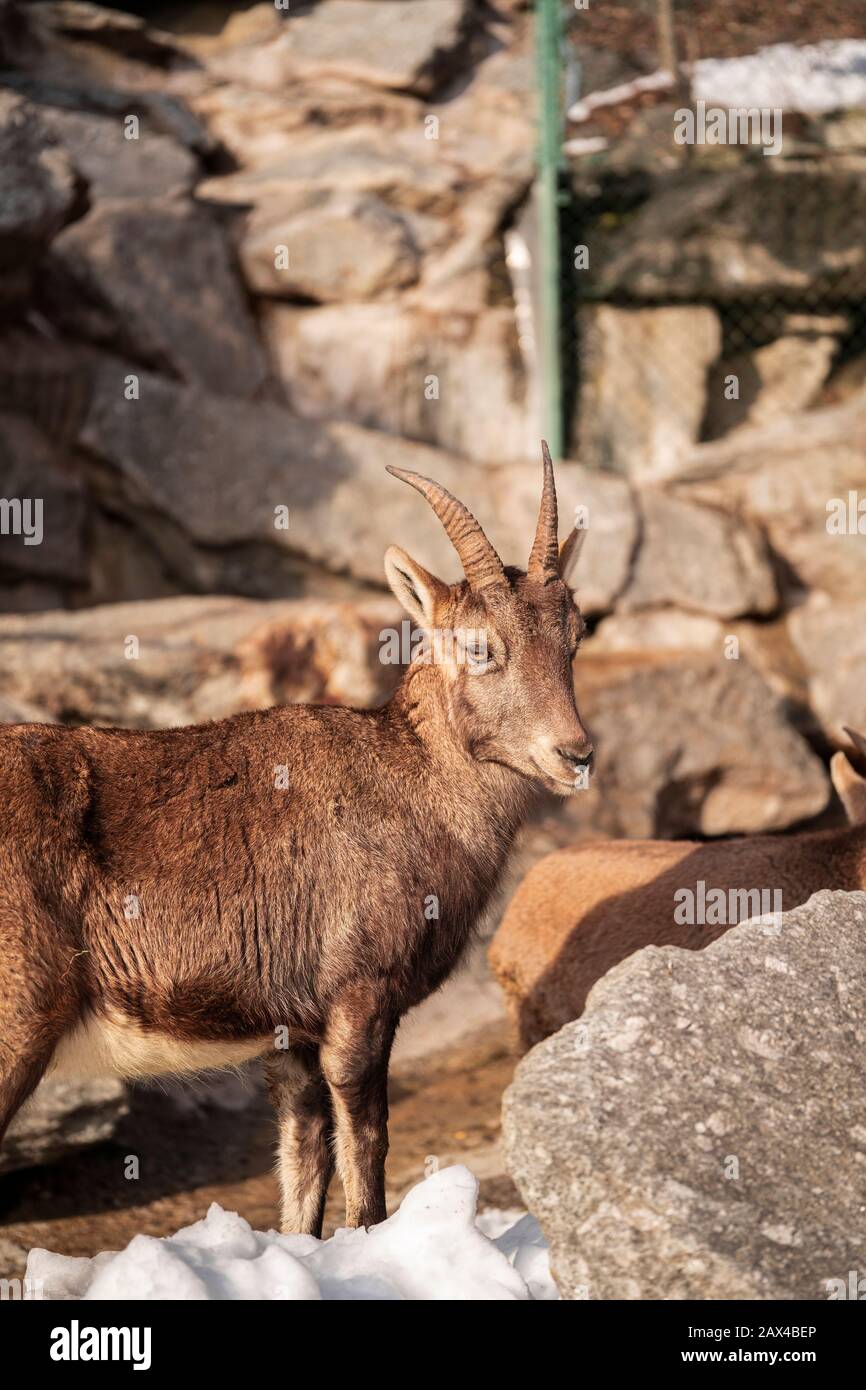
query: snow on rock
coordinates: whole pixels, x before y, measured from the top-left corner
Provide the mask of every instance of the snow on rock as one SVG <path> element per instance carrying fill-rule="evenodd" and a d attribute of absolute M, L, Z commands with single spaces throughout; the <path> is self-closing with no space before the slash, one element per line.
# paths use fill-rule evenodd
<path fill-rule="evenodd" d="M 463 1165 L 454 1165 L 432 1175 L 409 1192 L 397 1213 L 370 1231 L 343 1229 L 324 1242 L 310 1236 L 255 1232 L 243 1218 L 212 1203 L 206 1218 L 164 1239 L 138 1235 L 121 1252 L 105 1252 L 91 1259 L 67 1257 L 36 1248 L 29 1256 L 26 1277 L 42 1281 L 45 1298 L 63 1300 L 493 1300 L 552 1300 L 559 1297 L 549 1271 L 546 1244 L 533 1217 L 516 1213 L 486 1213 L 476 1220 L 477 1180 Z"/>
<path fill-rule="evenodd" d="M 672 74 L 666 70 L 662 69 L 652 73 L 612 87 L 594 91 L 571 106 L 567 114 L 569 119 L 574 122 L 586 121 L 599 108 L 618 105 L 632 100 L 643 93 L 669 89 L 675 85 L 675 80 Z"/>
<path fill-rule="evenodd" d="M 758 107 L 817 114 L 866 106 L 866 40 L 849 39 L 802 46 L 786 43 L 769 46 L 743 57 L 724 59 L 700 59 L 692 66 L 692 94 L 695 99 L 732 107 Z"/>

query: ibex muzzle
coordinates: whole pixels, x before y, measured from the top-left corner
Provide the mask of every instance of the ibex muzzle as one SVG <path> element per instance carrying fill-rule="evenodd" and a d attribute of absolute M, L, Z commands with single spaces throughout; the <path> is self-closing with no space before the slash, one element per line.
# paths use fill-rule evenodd
<path fill-rule="evenodd" d="M 111 1072 L 129 1077 L 188 1071 L 264 1055 L 280 1123 L 279 1160 L 285 1229 L 319 1233 L 334 1162 L 344 1183 L 348 1223 L 369 1225 L 384 1219 L 388 1057 L 400 1018 L 448 977 L 499 879 L 515 834 L 541 787 L 570 792 L 591 751 L 575 707 L 571 664 L 583 627 L 567 583 L 579 533 L 557 548 L 554 473 L 545 448 L 543 498 L 527 571 L 505 568 L 468 509 L 430 479 L 391 469 L 428 499 L 464 564 L 465 580 L 448 586 L 396 547 L 385 556 L 389 582 L 413 618 L 428 631 L 462 634 L 462 643 L 417 654 L 390 703 L 376 712 L 297 705 L 244 714 L 203 726 L 156 732 L 22 725 L 0 729 L 0 1135 L 45 1072 Z"/>

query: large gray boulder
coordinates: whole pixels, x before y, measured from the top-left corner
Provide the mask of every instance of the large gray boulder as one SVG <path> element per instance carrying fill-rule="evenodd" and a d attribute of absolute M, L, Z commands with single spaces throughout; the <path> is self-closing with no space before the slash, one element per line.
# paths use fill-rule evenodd
<path fill-rule="evenodd" d="M 112 1078 L 93 1080 L 45 1080 L 12 1121 L 0 1148 L 0 1174 L 52 1162 L 71 1152 L 111 1138 L 118 1123 L 128 1112 L 127 1093 L 123 1083 Z"/>
<path fill-rule="evenodd" d="M 720 633 L 714 650 L 704 641 L 704 650 L 609 651 L 595 649 L 592 638 L 575 662 L 575 685 L 580 713 L 593 735 L 598 769 L 587 790 L 568 800 L 559 813 L 574 831 L 630 838 L 730 835 L 780 830 L 821 813 L 831 792 L 823 765 L 788 720 L 785 705 L 744 657 L 727 659 L 725 636 Z"/>
<path fill-rule="evenodd" d="M 289 213 L 299 198 L 331 190 L 347 194 L 374 193 L 389 197 L 396 204 L 407 208 L 424 206 L 449 212 L 460 203 L 453 186 L 454 170 L 449 160 L 431 159 L 417 121 L 408 130 L 392 129 L 386 142 L 380 129 L 368 121 L 357 120 L 346 126 L 340 123 L 320 129 L 304 130 L 303 138 L 273 140 L 269 124 L 289 116 L 282 106 L 265 104 L 250 130 L 251 121 L 241 124 L 242 112 L 226 106 L 230 95 L 224 92 L 214 114 L 218 130 L 226 130 L 228 146 L 241 165 L 236 171 L 205 178 L 196 189 L 202 199 L 236 206 L 282 204 Z M 210 116 L 217 96 L 209 93 L 198 102 Z M 259 131 L 259 143 L 254 143 L 257 127 L 262 120 L 268 122 L 268 139 Z"/>
<path fill-rule="evenodd" d="M 498 463 L 525 456 L 529 446 L 536 447 L 538 432 L 530 389 L 520 355 L 514 313 L 510 306 L 493 306 L 474 314 L 431 313 L 417 304 L 392 300 L 308 308 L 276 304 L 264 305 L 263 324 L 291 409 L 308 418 L 342 419 L 427 442 L 485 462 Z"/>
<path fill-rule="evenodd" d="M 23 277 L 36 263 L 53 237 L 71 219 L 84 210 L 84 182 L 65 151 L 43 122 L 36 107 L 11 91 L 0 91 L 0 289 L 6 294 L 3 283 L 8 276 Z"/>
<path fill-rule="evenodd" d="M 788 616 L 788 628 L 794 645 L 807 671 L 809 703 L 829 741 L 844 746 L 848 743 L 845 726 L 866 731 L 866 597 L 834 601 L 825 594 L 817 593 Z"/>
<path fill-rule="evenodd" d="M 110 116 L 58 107 L 39 106 L 39 115 L 46 129 L 55 137 L 86 181 L 91 200 L 107 198 L 160 199 L 189 190 L 197 177 L 199 166 L 194 154 L 176 139 L 155 129 L 146 120 L 140 127 L 137 139 L 126 139 L 124 118 L 121 114 Z"/>
<path fill-rule="evenodd" d="M 825 1299 L 848 1287 L 849 1270 L 862 1270 L 864 1242 L 863 1170 L 866 1163 L 866 893 L 822 892 L 775 922 L 759 919 L 735 927 L 702 952 L 647 948 L 616 967 L 593 988 L 584 1016 L 539 1045 L 520 1063 L 504 1103 L 504 1139 L 509 1170 L 551 1245 L 552 1266 L 563 1297 L 599 1299 Z"/>
<path fill-rule="evenodd" d="M 483 149 L 477 155 L 479 170 L 462 160 L 463 147 L 455 144 L 451 112 L 442 112 L 441 139 L 427 141 L 416 110 L 381 117 L 387 124 L 400 123 L 386 138 L 365 109 L 348 121 L 346 112 L 323 130 L 289 130 L 275 142 L 272 129 L 285 130 L 285 112 L 265 106 L 257 122 L 242 122 L 242 112 L 217 112 L 218 128 L 226 128 L 231 147 L 243 151 L 250 146 L 249 126 L 264 126 L 271 138 L 253 143 L 247 166 L 203 181 L 196 190 L 202 199 L 252 209 L 241 243 L 241 258 L 252 291 L 272 296 L 305 294 L 320 303 L 363 300 L 375 293 L 393 294 L 402 287 L 412 287 L 412 305 L 461 316 L 485 310 L 497 296 L 490 277 L 501 276 L 501 237 L 503 226 L 530 184 L 531 172 L 521 140 L 522 127 L 507 132 L 500 167 L 488 168 Z M 289 265 L 283 250 L 279 266 L 274 263 L 279 247 L 288 248 Z M 383 245 L 373 245 L 377 227 Z M 316 235 L 324 238 L 320 255 Z M 359 239 L 353 253 L 352 235 Z"/>
<path fill-rule="evenodd" d="M 250 52 L 231 53 L 220 65 L 220 71 L 229 77 L 242 78 L 251 86 L 276 87 L 299 76 L 314 79 L 337 77 L 403 91 L 428 94 L 445 73 L 460 65 L 470 8 L 468 0 L 416 0 L 396 7 L 392 0 L 324 0 L 310 12 L 290 17 L 282 33 L 270 43 Z"/>
<path fill-rule="evenodd" d="M 856 502 L 863 485 L 863 458 L 866 447 L 866 390 L 860 389 L 842 402 L 782 416 L 763 424 L 741 426 L 731 436 L 697 446 L 683 463 L 683 481 L 677 485 L 678 494 L 741 516 L 763 528 L 794 583 L 804 588 L 822 589 L 837 599 L 862 598 L 866 556 L 866 518 L 856 515 Z"/>
<path fill-rule="evenodd" d="M 230 396 L 255 396 L 268 377 L 265 357 L 221 228 L 207 212 L 182 199 L 105 200 L 54 240 L 48 263 L 53 284 L 51 295 L 54 320 L 76 336 L 110 345 L 140 361 L 187 381 Z"/>
<path fill-rule="evenodd" d="M 784 333 L 767 344 L 722 360 L 715 365 L 707 382 L 706 436 L 711 439 L 730 434 L 744 425 L 763 425 L 815 405 L 830 371 L 840 341 L 830 326 L 844 332 L 844 315 L 835 321 L 806 316 L 803 331 Z M 736 397 L 730 396 L 735 383 Z"/>
<path fill-rule="evenodd" d="M 724 649 L 725 628 L 719 619 L 673 607 L 625 612 L 619 609 L 601 621 L 590 638 L 586 640 L 581 649 L 583 655 L 618 654 L 648 652 L 710 650 L 718 653 Z"/>
<path fill-rule="evenodd" d="M 305 298 L 321 302 L 367 299 L 406 286 L 418 278 L 419 255 L 405 219 L 373 194 L 321 194 L 265 200 L 251 214 L 239 251 L 247 284 L 254 293 L 289 299 Z"/>
<path fill-rule="evenodd" d="M 640 544 L 631 578 L 621 603 L 625 610 L 649 608 L 666 604 L 724 619 L 750 614 L 767 615 L 776 607 L 778 599 L 773 567 L 761 530 L 729 514 L 649 487 L 637 495 L 642 524 Z"/>
<path fill-rule="evenodd" d="M 54 433 L 85 451 L 91 504 L 90 575 L 97 601 L 148 593 L 157 597 L 184 589 L 241 593 L 253 597 L 304 592 L 314 580 L 317 592 L 348 591 L 357 579 L 384 588 L 382 558 L 389 543 L 403 543 L 446 577 L 460 574 L 453 549 L 420 497 L 385 473 L 388 462 L 437 478 L 474 508 L 509 563 L 524 564 L 537 515 L 541 477 L 536 444 L 523 451 L 520 461 L 477 464 L 460 455 L 348 423 L 308 420 L 272 401 L 249 402 L 168 380 L 130 362 L 21 333 L 0 338 L 0 405 L 45 416 Z M 562 532 L 578 517 L 589 529 L 577 576 L 581 607 L 590 614 L 609 610 L 627 583 L 638 531 L 636 508 L 627 480 L 565 462 L 558 471 Z M 137 589 L 127 559 L 132 544 L 143 587 Z M 49 483 L 38 469 L 28 481 L 28 488 Z"/>
<path fill-rule="evenodd" d="M 675 472 L 679 459 L 697 443 L 707 403 L 707 372 L 721 348 L 721 330 L 717 312 L 705 304 L 631 308 L 600 304 L 583 308 L 579 321 L 581 349 L 578 433 L 580 456 L 584 462 L 616 470 L 638 479 L 661 479 Z"/>

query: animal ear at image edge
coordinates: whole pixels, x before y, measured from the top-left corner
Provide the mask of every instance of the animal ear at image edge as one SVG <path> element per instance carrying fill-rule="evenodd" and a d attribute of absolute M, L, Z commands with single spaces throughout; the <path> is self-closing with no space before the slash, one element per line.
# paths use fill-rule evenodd
<path fill-rule="evenodd" d="M 866 759 L 866 737 L 849 726 L 843 726 L 843 730 L 849 738 L 857 751 Z"/>
<path fill-rule="evenodd" d="M 830 770 L 832 784 L 843 806 L 850 824 L 857 825 L 866 823 L 866 778 L 853 767 L 846 753 L 838 750 L 831 759 Z M 866 739 L 846 727 L 845 731 L 859 752 L 866 754 Z"/>

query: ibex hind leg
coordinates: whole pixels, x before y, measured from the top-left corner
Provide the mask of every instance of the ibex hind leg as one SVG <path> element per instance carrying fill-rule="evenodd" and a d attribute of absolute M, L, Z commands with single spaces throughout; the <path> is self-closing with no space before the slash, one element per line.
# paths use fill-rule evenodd
<path fill-rule="evenodd" d="M 326 1198 L 334 1167 L 331 1105 L 329 1091 L 319 1065 L 318 1048 L 300 1047 L 284 1052 L 275 1052 L 268 1060 L 266 1066 L 271 1097 L 277 1111 L 279 1136 L 277 1165 L 282 1197 L 281 1228 L 286 1234 L 295 1232 L 321 1236 Z"/>

